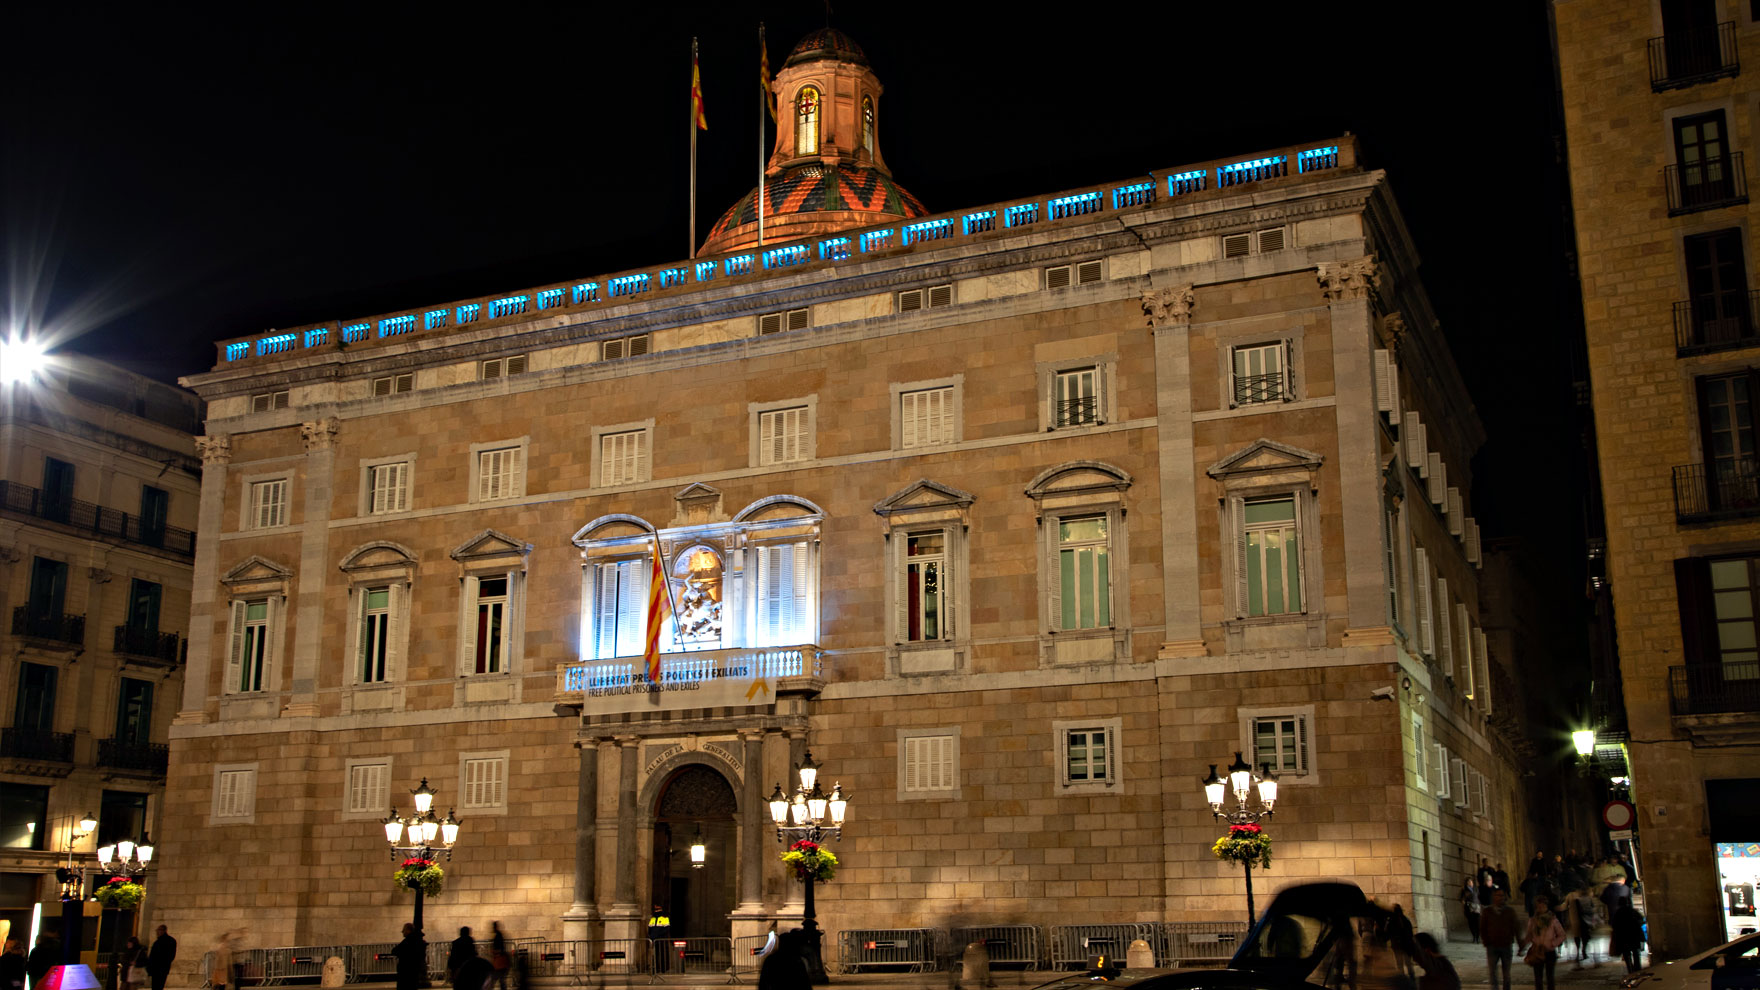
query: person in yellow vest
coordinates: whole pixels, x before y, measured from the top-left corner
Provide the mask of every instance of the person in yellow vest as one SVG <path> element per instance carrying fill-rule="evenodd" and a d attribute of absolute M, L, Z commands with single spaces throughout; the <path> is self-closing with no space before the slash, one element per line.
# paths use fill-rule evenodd
<path fill-rule="evenodd" d="M 654 949 L 656 972 L 668 972 L 669 962 L 674 953 L 671 943 L 671 920 L 667 915 L 661 905 L 655 904 L 648 920 L 648 933 Z"/>

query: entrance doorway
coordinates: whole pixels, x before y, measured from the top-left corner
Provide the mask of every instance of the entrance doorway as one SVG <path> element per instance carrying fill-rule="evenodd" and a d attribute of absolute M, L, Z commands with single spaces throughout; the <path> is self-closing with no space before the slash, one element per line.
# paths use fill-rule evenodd
<path fill-rule="evenodd" d="M 653 836 L 651 901 L 671 923 L 668 931 L 654 933 L 674 938 L 727 937 L 731 936 L 731 913 L 737 902 L 737 804 L 732 786 L 719 772 L 702 764 L 690 764 L 676 770 L 662 787 L 657 803 Z M 700 835 L 705 851 L 703 866 L 693 867 L 690 850 Z"/>

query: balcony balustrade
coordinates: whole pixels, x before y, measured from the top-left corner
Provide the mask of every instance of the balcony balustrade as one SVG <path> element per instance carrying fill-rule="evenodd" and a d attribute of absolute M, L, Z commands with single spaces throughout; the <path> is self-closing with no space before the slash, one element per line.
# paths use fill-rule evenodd
<path fill-rule="evenodd" d="M 84 644 L 85 618 L 83 614 L 50 613 L 40 612 L 28 604 L 13 607 L 11 635 L 28 637 L 78 647 Z"/>
<path fill-rule="evenodd" d="M 1673 317 L 1678 357 L 1760 345 L 1760 328 L 1756 327 L 1753 316 L 1760 304 L 1760 289 L 1741 295 L 1725 296 L 1719 304 L 1703 303 L 1696 307 L 1690 300 L 1673 303 Z"/>
<path fill-rule="evenodd" d="M 0 728 L 0 758 L 36 762 L 47 761 L 71 763 L 73 759 L 74 734 L 52 732 L 26 728 Z"/>
<path fill-rule="evenodd" d="M 1284 395 L 1284 377 L 1281 371 L 1258 375 L 1234 375 L 1234 405 L 1240 405 L 1281 401 Z"/>
<path fill-rule="evenodd" d="M 649 685 L 641 656 L 572 663 L 559 668 L 555 703 L 582 709 L 583 715 L 612 714 L 664 709 L 764 705 L 774 702 L 779 680 L 791 678 L 819 678 L 823 671 L 816 645 L 711 650 L 661 654 L 659 684 Z"/>
<path fill-rule="evenodd" d="M 153 660 L 168 664 L 175 664 L 179 662 L 182 645 L 181 637 L 175 633 L 160 633 L 136 629 L 126 625 L 119 625 L 114 628 L 112 651 L 120 655 Z"/>
<path fill-rule="evenodd" d="M 1739 63 L 1734 22 L 1725 22 L 1711 27 L 1674 32 L 1648 40 L 1648 55 L 1651 85 L 1654 92 L 1690 86 L 1722 77 L 1739 75 Z"/>
<path fill-rule="evenodd" d="M 1760 465 L 1752 458 L 1737 458 L 1708 465 L 1692 464 L 1673 467 L 1673 481 L 1677 521 L 1681 523 L 1698 523 L 1760 515 Z"/>
<path fill-rule="evenodd" d="M 37 488 L 9 481 L 0 481 L 0 510 L 21 514 L 68 527 L 86 534 L 112 538 L 164 550 L 193 559 L 195 534 L 190 530 L 150 523 L 139 516 L 75 499 L 59 499 Z"/>
<path fill-rule="evenodd" d="M 1743 152 L 1737 151 L 1715 158 L 1708 158 L 1688 163 L 1668 165 L 1663 169 L 1670 217 L 1706 210 L 1748 203 Z"/>
<path fill-rule="evenodd" d="M 1086 397 L 1060 400 L 1056 401 L 1056 425 L 1060 427 L 1068 426 L 1096 424 L 1098 420 L 1098 410 L 1097 397 Z"/>
<path fill-rule="evenodd" d="M 112 738 L 98 741 L 98 763 L 102 767 L 139 773 L 162 777 L 166 774 L 168 762 L 168 744 L 142 744 Z"/>

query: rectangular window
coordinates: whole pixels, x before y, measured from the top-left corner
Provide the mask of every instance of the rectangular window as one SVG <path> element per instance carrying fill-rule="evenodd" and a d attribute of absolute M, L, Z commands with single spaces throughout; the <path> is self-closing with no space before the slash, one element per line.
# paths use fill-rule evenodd
<path fill-rule="evenodd" d="M 466 809 L 499 808 L 505 806 L 507 761 L 505 757 L 489 758 L 468 758 L 463 761 L 462 807 Z"/>
<path fill-rule="evenodd" d="M 1432 756 L 1431 767 L 1432 789 L 1439 800 L 1451 797 L 1450 760 L 1448 749 L 1442 743 L 1435 743 Z"/>
<path fill-rule="evenodd" d="M 42 493 L 42 516 L 51 521 L 65 523 L 69 520 L 72 508 L 75 469 L 73 464 L 51 457 L 45 457 Z"/>
<path fill-rule="evenodd" d="M 287 478 L 252 483 L 250 487 L 249 514 L 250 528 L 257 529 L 283 526 L 287 524 L 287 505 L 289 485 Z"/>
<path fill-rule="evenodd" d="M 650 562 L 645 558 L 596 564 L 593 657 L 599 659 L 640 656 L 645 648 L 645 621 Z"/>
<path fill-rule="evenodd" d="M 755 548 L 757 556 L 757 646 L 787 646 L 811 642 L 813 637 L 812 580 L 808 542 L 764 545 Z"/>
<path fill-rule="evenodd" d="M 601 485 L 606 486 L 624 485 L 646 480 L 649 462 L 649 446 L 648 433 L 646 429 L 604 434 L 600 438 Z"/>
<path fill-rule="evenodd" d="M 361 763 L 349 765 L 348 769 L 346 811 L 351 814 L 373 813 L 390 806 L 388 785 L 389 767 L 384 763 Z"/>
<path fill-rule="evenodd" d="M 409 462 L 398 462 L 373 466 L 368 469 L 369 487 L 369 514 L 380 514 L 405 511 L 408 507 Z"/>
<path fill-rule="evenodd" d="M 56 691 L 58 668 L 44 664 L 21 662 L 19 666 L 19 686 L 15 704 L 14 729 L 23 734 L 40 735 L 52 732 L 55 722 Z"/>
<path fill-rule="evenodd" d="M 1053 423 L 1059 427 L 1094 424 L 1100 422 L 1099 393 L 1099 369 L 1094 367 L 1059 371 L 1054 378 L 1053 411 Z"/>
<path fill-rule="evenodd" d="M 1301 713 L 1251 717 L 1249 726 L 1253 766 L 1260 767 L 1269 763 L 1278 774 L 1290 773 L 1300 775 L 1308 773 L 1309 758 L 1308 717 Z"/>
<path fill-rule="evenodd" d="M 0 782 L 0 848 L 42 850 L 48 847 L 48 828 L 47 813 L 50 787 Z"/>
<path fill-rule="evenodd" d="M 213 817 L 217 819 L 248 819 L 254 817 L 256 769 L 217 769 L 215 780 L 215 793 Z"/>
<path fill-rule="evenodd" d="M 1296 520 L 1296 503 L 1293 497 L 1249 500 L 1243 503 L 1244 532 L 1241 539 L 1244 555 L 1244 571 L 1247 587 L 1247 615 L 1258 616 L 1298 613 L 1302 611 L 1301 559 Z"/>
<path fill-rule="evenodd" d="M 1111 782 L 1114 778 L 1112 767 L 1113 758 L 1110 731 L 1103 727 L 1085 727 L 1065 730 L 1065 746 L 1064 777 L 1065 783 Z"/>
<path fill-rule="evenodd" d="M 905 448 L 942 444 L 954 442 L 954 388 L 949 386 L 901 393 L 900 400 L 901 446 Z"/>
<path fill-rule="evenodd" d="M 517 446 L 478 451 L 478 480 L 477 501 L 490 501 L 516 497 L 522 494 L 523 449 Z"/>
<path fill-rule="evenodd" d="M 1238 406 L 1256 403 L 1283 401 L 1288 395 L 1285 362 L 1287 346 L 1283 341 L 1233 347 L 1232 351 L 1231 390 L 1233 406 Z"/>
<path fill-rule="evenodd" d="M 1756 605 L 1760 597 L 1760 558 L 1744 557 L 1709 561 L 1710 586 L 1715 629 L 1714 662 L 1722 679 L 1751 681 L 1760 676 L 1760 645 Z M 1688 657 L 1690 663 L 1702 662 L 1701 657 Z"/>
<path fill-rule="evenodd" d="M 958 736 L 950 734 L 909 736 L 902 740 L 903 756 L 903 791 L 915 794 L 930 792 L 948 792 L 956 789 L 958 782 L 957 776 Z"/>
<path fill-rule="evenodd" d="M 1757 433 L 1753 405 L 1757 384 L 1756 374 L 1750 370 L 1732 374 L 1700 377 L 1698 381 L 1700 429 L 1705 479 L 1705 508 L 1709 510 L 1744 509 L 1760 504 L 1760 471 L 1756 464 Z"/>
<path fill-rule="evenodd" d="M 162 586 L 155 582 L 132 579 L 130 583 L 130 594 L 126 624 L 131 639 L 140 640 L 135 645 L 151 649 L 158 634 L 162 591 Z"/>
<path fill-rule="evenodd" d="M 1720 109 L 1706 113 L 1674 118 L 1673 124 L 1681 206 L 1691 209 L 1714 205 L 1730 199 L 1734 188 L 1732 165 L 1729 156 L 1724 112 Z"/>
<path fill-rule="evenodd" d="M 1059 597 L 1058 628 L 1064 630 L 1106 628 L 1112 624 L 1110 596 L 1110 545 L 1107 516 L 1101 515 L 1059 519 L 1058 565 Z"/>
<path fill-rule="evenodd" d="M 1395 626 L 1401 626 L 1400 593 L 1403 578 L 1396 536 L 1399 530 L 1397 510 L 1389 509 L 1383 513 L 1384 568 L 1387 585 L 1388 622 Z"/>
<path fill-rule="evenodd" d="M 115 741 L 118 746 L 129 748 L 144 747 L 150 744 L 153 691 L 153 682 L 124 677 L 120 679 L 116 718 Z"/>
<path fill-rule="evenodd" d="M 1468 776 L 1469 770 L 1464 760 L 1458 757 L 1451 757 L 1451 790 L 1454 801 L 1457 807 L 1465 807 L 1469 802 L 1469 781 Z"/>
<path fill-rule="evenodd" d="M 808 407 L 802 406 L 761 412 L 759 416 L 759 465 L 771 465 L 795 462 L 807 459 L 808 445 Z"/>
<path fill-rule="evenodd" d="M 1687 272 L 1688 306 L 1688 326 L 1691 344 L 1707 347 L 1733 343 L 1753 336 L 1741 229 L 1732 228 L 1707 234 L 1685 237 L 1683 243 Z"/>
<path fill-rule="evenodd" d="M 268 599 L 239 600 L 233 603 L 233 629 L 232 660 L 238 674 L 233 688 L 240 692 L 255 692 L 263 690 L 264 676 L 270 649 L 269 626 L 270 603 Z"/>
<path fill-rule="evenodd" d="M 140 503 L 140 534 L 142 542 L 152 546 L 162 546 L 167 528 L 169 495 L 166 490 L 143 484 Z"/>
<path fill-rule="evenodd" d="M 97 842 L 101 847 L 125 839 L 138 842 L 146 832 L 147 794 L 136 792 L 105 790 L 101 792 Z"/>
<path fill-rule="evenodd" d="M 1429 774 L 1427 761 L 1429 753 L 1425 733 L 1424 718 L 1414 711 L 1411 716 L 1411 732 L 1414 755 L 1414 769 L 1417 786 L 1421 790 L 1429 790 Z"/>
<path fill-rule="evenodd" d="M 68 571 L 67 562 L 41 557 L 33 557 L 27 614 L 32 621 L 32 632 L 56 637 L 64 611 Z"/>
<path fill-rule="evenodd" d="M 906 642 L 918 642 L 943 639 L 948 637 L 946 583 L 946 534 L 940 531 L 929 533 L 912 534 L 906 537 L 906 572 L 904 576 L 907 592 L 907 615 Z"/>
<path fill-rule="evenodd" d="M 1416 593 L 1421 651 L 1428 655 L 1434 655 L 1432 570 L 1429 565 L 1427 550 L 1421 546 L 1414 549 L 1414 577 Z"/>
<path fill-rule="evenodd" d="M 502 673 L 505 657 L 505 641 L 507 636 L 508 578 L 479 578 L 477 589 L 475 635 L 475 673 Z"/>
<path fill-rule="evenodd" d="M 1435 602 L 1436 640 L 1436 658 L 1443 672 L 1452 678 L 1455 672 L 1454 641 L 1451 630 L 1451 614 L 1453 603 L 1449 593 L 1447 579 L 1439 577 L 1436 582 Z"/>
<path fill-rule="evenodd" d="M 387 679 L 387 662 L 389 650 L 391 589 L 387 586 L 362 589 L 361 594 L 361 610 L 359 640 L 359 661 L 360 679 L 362 683 L 381 683 Z"/>

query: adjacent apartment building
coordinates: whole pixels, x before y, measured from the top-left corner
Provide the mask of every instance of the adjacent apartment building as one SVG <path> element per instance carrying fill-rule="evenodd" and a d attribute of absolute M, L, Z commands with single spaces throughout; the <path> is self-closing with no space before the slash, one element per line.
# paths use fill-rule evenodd
<path fill-rule="evenodd" d="M 248 917 L 259 946 L 393 939 L 410 895 L 395 888 L 380 820 L 424 777 L 464 824 L 443 895 L 426 905 L 429 937 L 498 917 L 515 933 L 574 939 L 642 937 L 657 905 L 679 936 L 751 936 L 801 916 L 802 888 L 784 873 L 765 800 L 807 752 L 851 801 L 836 879 L 817 891 L 826 930 L 936 926 L 953 917 L 1006 922 L 1238 920 L 1246 907 L 1239 869 L 1210 856 L 1218 832 L 1199 779 L 1240 752 L 1283 775 L 1275 819 L 1277 863 L 1257 891 L 1311 878 L 1350 878 L 1438 929 L 1469 865 L 1522 856 L 1516 777 L 1488 722 L 1522 680 L 1486 647 L 1469 463 L 1482 431 L 1418 282 L 1417 259 L 1383 173 L 1363 166 L 1349 135 L 932 214 L 887 173 L 878 150 L 881 87 L 859 46 L 831 29 L 803 39 L 777 73 L 781 125 L 764 194 L 770 237 L 759 243 L 755 193 L 727 211 L 699 258 L 221 342 L 213 369 L 184 380 L 208 402 L 188 676 L 173 738 L 158 898 L 174 930 L 215 933 Z M 660 690 L 639 683 L 655 542 L 677 615 L 664 624 Z M 693 871 L 684 849 L 701 834 L 708 863 Z"/>
<path fill-rule="evenodd" d="M 1746 854 L 1760 838 L 1760 675 L 1755 602 L 1760 600 L 1760 471 L 1756 467 L 1755 360 L 1759 354 L 1747 154 L 1760 138 L 1760 89 L 1739 58 L 1760 51 L 1760 8 L 1732 0 L 1553 0 L 1556 47 L 1564 110 L 1607 538 L 1606 561 L 1630 739 L 1628 752 L 1653 951 L 1670 957 L 1696 952 L 1755 926 L 1752 886 L 1760 876 L 1760 858 Z"/>
<path fill-rule="evenodd" d="M 189 392 L 91 360 L 70 358 L 0 387 L 0 637 L 0 882 L 0 926 L 23 944 L 40 931 L 58 932 L 62 909 L 57 867 L 97 872 L 97 847 L 160 836 L 170 721 L 179 709 L 188 618 L 200 469 L 192 438 L 202 419 L 199 400 Z M 85 925 L 86 946 L 95 940 L 97 925 Z"/>

